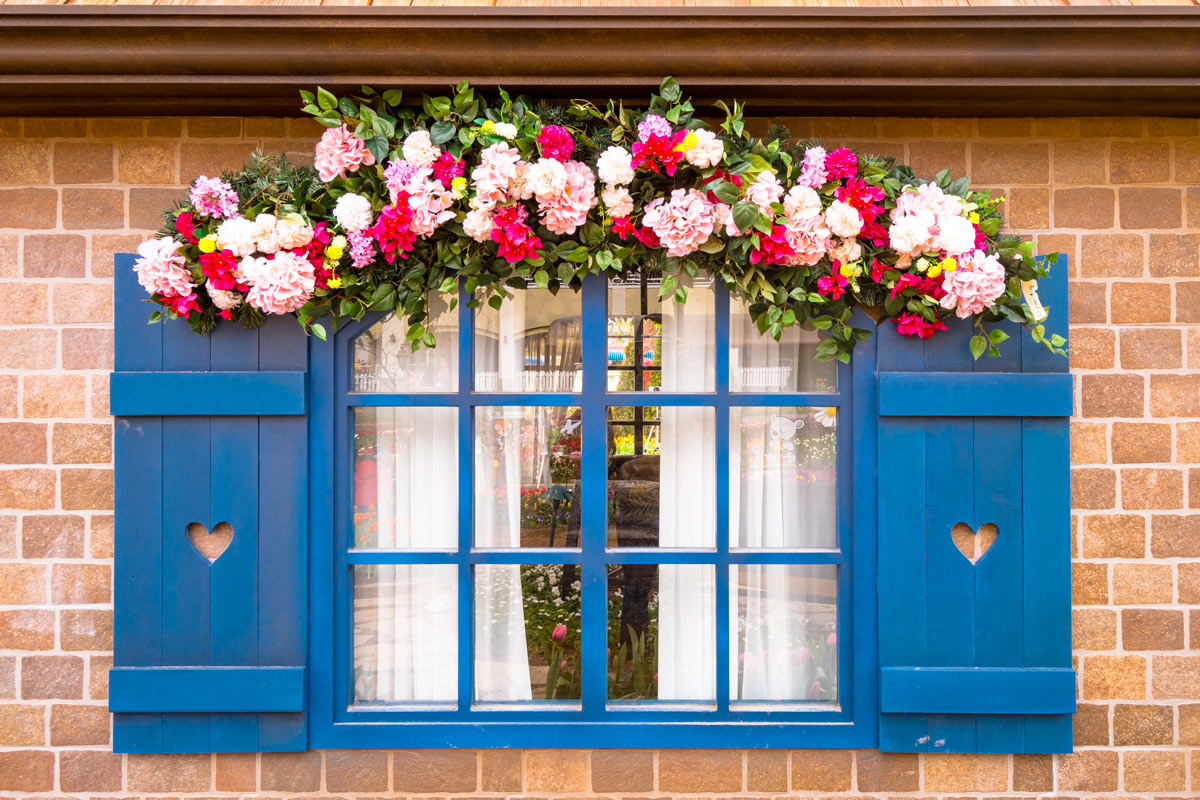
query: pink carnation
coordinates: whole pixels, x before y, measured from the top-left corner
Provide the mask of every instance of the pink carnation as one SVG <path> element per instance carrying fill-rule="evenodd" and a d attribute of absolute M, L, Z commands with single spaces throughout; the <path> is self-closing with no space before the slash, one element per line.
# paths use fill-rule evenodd
<path fill-rule="evenodd" d="M 138 248 L 139 257 L 135 263 L 134 268 L 140 285 L 150 293 L 171 297 L 186 295 L 196 286 L 186 265 L 186 258 L 177 252 L 179 245 L 173 238 L 165 237 L 143 242 Z"/>
<path fill-rule="evenodd" d="M 693 189 L 676 189 L 671 194 L 670 199 L 658 198 L 646 205 L 642 223 L 652 230 L 671 256 L 680 257 L 694 253 L 712 235 L 716 219 L 716 209 L 704 194 Z"/>
<path fill-rule="evenodd" d="M 820 189 L 827 181 L 827 174 L 825 165 L 826 155 L 825 148 L 818 146 L 814 146 L 806 150 L 802 167 L 797 183 L 814 189 Z"/>
<path fill-rule="evenodd" d="M 672 127 L 670 122 L 662 116 L 654 114 L 649 114 L 638 124 L 638 129 L 639 139 L 643 142 L 648 142 L 651 136 L 659 136 L 669 138 L 672 134 Z"/>
<path fill-rule="evenodd" d="M 588 166 L 578 161 L 567 161 L 564 165 L 567 176 L 566 186 L 559 194 L 539 203 L 539 212 L 543 224 L 552 232 L 561 235 L 570 235 L 586 222 L 589 210 L 596 205 L 595 177 Z"/>
<path fill-rule="evenodd" d="M 408 203 L 412 213 L 410 228 L 417 235 L 423 237 L 431 235 L 443 223 L 454 217 L 454 212 L 449 210 L 453 203 L 453 195 L 436 180 L 428 179 L 431 169 L 425 168 L 418 171 L 418 177 L 412 181 L 412 192 L 409 196 Z"/>
<path fill-rule="evenodd" d="M 417 167 L 409 161 L 401 159 L 394 159 L 389 161 L 384 170 L 384 182 L 388 189 L 391 200 L 394 203 L 401 192 L 412 192 L 411 187 L 418 172 Z"/>
<path fill-rule="evenodd" d="M 244 257 L 240 265 L 240 271 L 249 288 L 246 300 L 249 304 L 267 313 L 282 314 L 296 311 L 308 301 L 315 287 L 315 275 L 313 265 L 303 256 L 287 251 L 280 251 L 272 257 Z"/>
<path fill-rule="evenodd" d="M 858 165 L 857 156 L 852 150 L 843 147 L 828 153 L 825 159 L 825 168 L 828 179 L 852 178 L 857 175 Z"/>
<path fill-rule="evenodd" d="M 994 255 L 986 255 L 982 250 L 958 257 L 958 268 L 944 273 L 942 288 L 946 293 L 940 300 L 941 307 L 955 310 L 956 316 L 963 318 L 977 314 L 991 307 L 1005 291 L 1005 268 Z"/>
<path fill-rule="evenodd" d="M 549 125 L 543 127 L 537 137 L 537 141 L 541 149 L 541 153 L 543 157 L 565 162 L 569 160 L 573 152 L 575 145 L 573 138 L 566 128 L 558 125 Z"/>
<path fill-rule="evenodd" d="M 205 216 L 216 218 L 225 218 L 235 215 L 238 211 L 238 196 L 227 181 L 200 175 L 193 183 L 190 191 L 189 200 L 196 211 Z"/>
<path fill-rule="evenodd" d="M 357 172 L 361 166 L 369 166 L 375 164 L 374 155 L 367 149 L 363 140 L 353 135 L 345 124 L 338 127 L 326 129 L 315 149 L 314 164 L 322 181 L 330 181 L 335 178 L 344 176 L 345 172 Z"/>

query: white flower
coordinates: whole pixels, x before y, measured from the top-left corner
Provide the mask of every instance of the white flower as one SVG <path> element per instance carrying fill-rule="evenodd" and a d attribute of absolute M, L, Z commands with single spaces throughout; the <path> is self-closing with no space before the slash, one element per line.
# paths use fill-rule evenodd
<path fill-rule="evenodd" d="M 250 255 L 255 251 L 259 234 L 259 227 L 255 222 L 242 217 L 234 217 L 221 222 L 216 231 L 216 238 L 219 248 L 231 251 L 238 258 Z"/>
<path fill-rule="evenodd" d="M 697 143 L 685 152 L 685 159 L 693 166 L 703 169 L 715 166 L 722 161 L 724 154 L 724 143 L 711 131 L 703 129 L 697 129 L 691 133 L 696 137 Z"/>
<path fill-rule="evenodd" d="M 280 249 L 293 249 L 306 246 L 311 242 L 313 235 L 313 228 L 305 223 L 302 219 L 294 216 L 277 219 L 274 228 L 273 237 Z"/>
<path fill-rule="evenodd" d="M 912 215 L 902 217 L 894 221 L 889 229 L 889 241 L 890 247 L 903 255 L 911 257 L 914 253 L 918 254 L 926 250 L 930 242 L 931 236 L 926 219 L 920 216 Z"/>
<path fill-rule="evenodd" d="M 484 242 L 491 241 L 491 233 L 493 226 L 492 213 L 490 209 L 479 208 L 468 212 L 463 221 L 463 228 L 467 235 L 471 236 L 476 242 Z"/>
<path fill-rule="evenodd" d="M 827 407 L 825 408 L 818 408 L 814 413 L 814 419 L 826 428 L 836 427 L 836 423 L 837 407 Z"/>
<path fill-rule="evenodd" d="M 948 217 L 940 219 L 940 231 L 939 235 L 941 248 L 950 255 L 954 255 L 974 251 L 976 230 L 969 220 L 963 217 Z"/>
<path fill-rule="evenodd" d="M 861 246 L 855 238 L 840 239 L 830 252 L 831 257 L 844 264 L 858 260 L 861 256 L 862 252 Z"/>
<path fill-rule="evenodd" d="M 215 306 L 221 310 L 229 310 L 235 308 L 241 304 L 242 300 L 242 296 L 235 292 L 217 289 L 210 284 L 206 284 L 205 288 Z"/>
<path fill-rule="evenodd" d="M 497 122 L 494 126 L 494 131 L 496 135 L 508 140 L 514 139 L 517 135 L 518 131 L 514 124 L 505 122 Z"/>
<path fill-rule="evenodd" d="M 785 191 L 775 174 L 770 171 L 763 171 L 755 179 L 746 189 L 745 194 L 747 200 L 756 204 L 762 213 L 771 216 L 772 212 L 771 204 L 779 201 Z"/>
<path fill-rule="evenodd" d="M 801 185 L 795 185 L 789 191 L 784 200 L 785 213 L 790 218 L 799 219 L 815 216 L 821 212 L 821 199 L 815 190 L 807 186 Z"/>
<path fill-rule="evenodd" d="M 566 187 L 568 178 L 566 169 L 563 163 L 554 159 L 542 158 L 530 165 L 525 175 L 525 184 L 540 201 L 556 197 L 561 194 Z"/>
<path fill-rule="evenodd" d="M 277 218 L 269 213 L 260 213 L 253 221 L 256 241 L 255 246 L 258 251 L 264 253 L 274 253 L 282 248 L 276 237 L 276 228 Z"/>
<path fill-rule="evenodd" d="M 371 202 L 367 197 L 352 193 L 347 193 L 338 198 L 334 210 L 334 215 L 340 227 L 347 232 L 354 232 L 362 230 L 370 226 L 373 219 L 373 211 Z"/>
<path fill-rule="evenodd" d="M 402 148 L 404 159 L 410 162 L 419 168 L 432 166 L 440 155 L 440 149 L 431 142 L 429 131 L 422 129 L 416 129 L 405 138 Z"/>
<path fill-rule="evenodd" d="M 826 212 L 825 216 L 827 224 L 834 234 L 843 237 L 852 237 L 857 235 L 863 226 L 863 220 L 857 209 L 839 200 L 835 200 Z"/>
<path fill-rule="evenodd" d="M 627 188 L 623 186 L 606 186 L 602 192 L 602 199 L 610 216 L 617 217 L 628 217 L 634 210 L 633 200 Z"/>
<path fill-rule="evenodd" d="M 632 157 L 630 152 L 619 146 L 609 146 L 599 157 L 597 161 L 597 170 L 598 176 L 602 183 L 612 186 L 616 186 L 629 184 L 633 180 Z"/>

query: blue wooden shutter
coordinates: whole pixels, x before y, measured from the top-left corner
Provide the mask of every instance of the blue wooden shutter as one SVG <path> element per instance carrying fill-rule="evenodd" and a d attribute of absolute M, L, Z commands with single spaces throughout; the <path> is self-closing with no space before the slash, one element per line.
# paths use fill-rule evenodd
<path fill-rule="evenodd" d="M 306 748 L 305 697 L 307 542 L 306 338 L 294 320 L 275 318 L 256 331 L 227 323 L 209 338 L 196 335 L 181 320 L 148 326 L 149 305 L 132 269 L 134 256 L 121 254 L 115 264 L 115 371 L 111 377 L 111 408 L 115 418 L 115 664 L 110 676 L 110 709 L 114 714 L 114 749 L 119 752 L 240 752 L 302 750 Z M 233 526 L 229 547 L 211 564 L 189 541 L 187 527 L 196 521 L 210 530 L 223 521 Z"/>
<path fill-rule="evenodd" d="M 973 360 L 966 345 L 973 328 L 961 321 L 926 342 L 897 335 L 893 325 L 882 325 L 878 346 L 879 394 L 879 504 L 880 746 L 883 751 L 1044 753 L 1071 751 L 1075 682 L 1071 666 L 1069 453 L 1068 424 L 1073 399 L 1067 359 L 1050 353 L 1010 322 L 1002 326 L 1012 337 L 1001 345 L 1002 357 Z M 1067 333 L 1067 263 L 1061 255 L 1050 279 L 1041 282 L 1040 295 L 1052 314 L 1048 332 Z M 999 533 L 990 549 L 973 565 L 954 545 L 950 531 L 960 521 L 977 531 L 986 523 L 996 524 Z"/>

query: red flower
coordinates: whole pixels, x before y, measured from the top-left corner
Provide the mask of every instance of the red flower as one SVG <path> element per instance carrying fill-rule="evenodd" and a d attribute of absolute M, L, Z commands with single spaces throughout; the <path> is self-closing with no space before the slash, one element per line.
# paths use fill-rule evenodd
<path fill-rule="evenodd" d="M 369 229 L 388 263 L 393 263 L 397 255 L 407 259 L 407 252 L 412 252 L 417 236 L 409 229 L 413 214 L 408 205 L 409 194 L 400 192 L 394 205 L 383 207 L 374 226 Z"/>
<path fill-rule="evenodd" d="M 209 285 L 216 289 L 228 291 L 234 290 L 244 292 L 249 287 L 238 283 L 235 274 L 238 264 L 236 258 L 230 250 L 221 250 L 210 253 L 202 253 L 199 257 L 199 263 Z"/>
<path fill-rule="evenodd" d="M 868 242 L 876 247 L 881 247 L 886 244 L 888 235 L 886 230 L 881 224 L 874 220 L 870 221 L 865 221 L 863 227 L 858 236 L 859 239 Z"/>
<path fill-rule="evenodd" d="M 671 137 L 659 135 L 651 135 L 646 142 L 635 142 L 632 146 L 632 165 L 635 170 L 644 167 L 654 172 L 665 171 L 668 176 L 674 176 L 678 164 L 684 157 L 684 151 L 674 149 L 686 136 L 687 131 L 681 129 Z"/>
<path fill-rule="evenodd" d="M 636 231 L 635 227 L 628 217 L 613 217 L 612 232 L 618 236 L 624 242 L 628 234 L 632 234 L 636 236 Z"/>
<path fill-rule="evenodd" d="M 857 155 L 853 151 L 843 147 L 826 154 L 825 167 L 828 181 L 843 178 L 852 178 L 857 175 L 858 163 Z"/>
<path fill-rule="evenodd" d="M 880 260 L 876 258 L 872 260 L 872 271 L 871 276 L 873 281 L 877 283 L 881 282 L 883 276 L 883 272 L 891 267 L 879 261 Z"/>
<path fill-rule="evenodd" d="M 788 257 L 795 255 L 795 250 L 788 242 L 786 236 L 786 226 L 778 224 L 774 224 L 770 236 L 758 232 L 755 237 L 756 246 L 751 252 L 750 259 L 751 263 L 772 265 L 785 264 Z"/>
<path fill-rule="evenodd" d="M 441 183 L 445 189 L 450 190 L 454 178 L 465 176 L 465 163 L 460 159 L 456 159 L 450 152 L 443 152 L 432 166 L 433 177 Z"/>
<path fill-rule="evenodd" d="M 653 230 L 643 225 L 632 233 L 643 245 L 649 248 L 657 247 L 661 244 L 658 236 Z"/>
<path fill-rule="evenodd" d="M 198 240 L 194 233 L 195 224 L 192 211 L 184 212 L 178 214 L 175 220 L 175 226 L 178 233 L 184 237 L 185 241 L 190 244 L 196 244 Z"/>
<path fill-rule="evenodd" d="M 817 290 L 819 294 L 834 300 L 838 299 L 845 294 L 844 288 L 848 285 L 848 279 L 839 273 L 834 273 L 833 275 L 827 276 L 823 276 L 818 279 L 818 288 Z"/>
<path fill-rule="evenodd" d="M 491 234 L 492 239 L 499 245 L 498 254 L 512 264 L 529 257 L 538 257 L 542 242 L 524 221 L 527 216 L 527 211 L 523 205 L 511 205 L 498 208 L 493 219 L 494 224 Z"/>
<path fill-rule="evenodd" d="M 574 150 L 575 142 L 567 129 L 557 125 L 549 125 L 542 128 L 537 138 L 543 157 L 564 162 L 569 160 Z"/>
<path fill-rule="evenodd" d="M 923 339 L 931 337 L 935 332 L 947 330 L 947 326 L 939 319 L 930 322 L 918 315 L 905 312 L 896 318 L 897 330 L 899 334 Z"/>
<path fill-rule="evenodd" d="M 197 301 L 197 296 L 194 291 L 185 296 L 183 295 L 168 296 L 164 297 L 163 302 L 166 307 L 172 310 L 177 314 L 187 319 L 192 311 L 201 311 Z"/>
<path fill-rule="evenodd" d="M 864 180 L 856 179 L 850 176 L 845 185 L 837 188 L 835 192 L 837 199 L 850 205 L 858 210 L 866 223 L 874 223 L 877 217 L 883 210 L 882 206 L 877 203 L 885 198 L 885 191 L 881 188 L 868 185 Z M 860 231 L 860 237 L 865 235 Z"/>

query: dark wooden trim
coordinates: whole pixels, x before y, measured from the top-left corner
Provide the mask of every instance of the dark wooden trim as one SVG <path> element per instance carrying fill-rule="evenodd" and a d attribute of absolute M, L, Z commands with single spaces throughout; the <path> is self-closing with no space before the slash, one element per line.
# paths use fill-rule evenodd
<path fill-rule="evenodd" d="M 434 92 L 461 78 L 552 98 L 613 96 L 641 103 L 663 74 L 674 74 L 700 103 L 733 96 L 750 102 L 752 111 L 783 115 L 1200 115 L 1200 8 L 870 8 L 848 9 L 729 8 L 453 8 L 411 9 L 260 7 L 0 7 L 0 113 L 10 115 L 295 114 L 298 88 L 320 84 L 339 91 L 363 84 Z"/>

